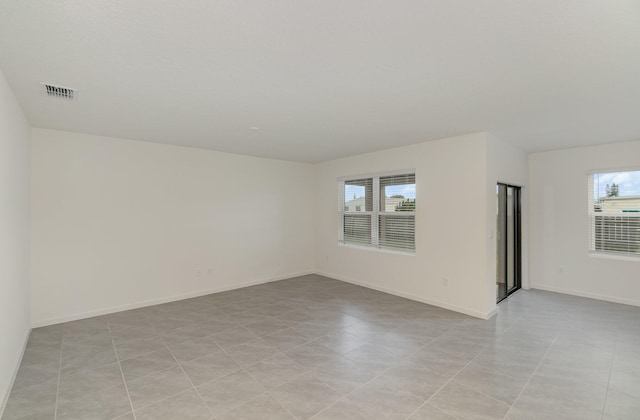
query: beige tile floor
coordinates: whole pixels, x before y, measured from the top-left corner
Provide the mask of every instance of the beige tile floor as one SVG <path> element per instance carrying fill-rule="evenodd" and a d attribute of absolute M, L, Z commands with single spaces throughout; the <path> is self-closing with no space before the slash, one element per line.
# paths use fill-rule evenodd
<path fill-rule="evenodd" d="M 487 321 L 318 276 L 313 275 L 33 330 L 3 419 L 138 419 L 402 419 L 640 419 L 640 308 L 538 291 L 520 291 L 501 304 L 499 315 Z"/>

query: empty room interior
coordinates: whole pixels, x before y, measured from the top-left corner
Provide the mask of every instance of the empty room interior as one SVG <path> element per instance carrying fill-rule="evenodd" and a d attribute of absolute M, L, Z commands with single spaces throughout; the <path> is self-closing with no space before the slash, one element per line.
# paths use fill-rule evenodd
<path fill-rule="evenodd" d="M 285 419 L 405 419 L 416 420 L 517 419 L 640 420 L 640 2 L 636 0 L 544 0 L 302 1 L 0 0 L 0 416 L 1 420 Z"/>

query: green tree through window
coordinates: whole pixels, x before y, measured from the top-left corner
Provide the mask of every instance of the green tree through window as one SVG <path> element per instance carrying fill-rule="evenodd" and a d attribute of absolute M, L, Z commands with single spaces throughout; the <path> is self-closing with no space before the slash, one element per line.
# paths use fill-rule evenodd
<path fill-rule="evenodd" d="M 411 212 L 415 211 L 415 199 L 411 200 L 412 199 L 406 199 L 401 202 L 396 206 L 395 210 L 399 212 Z"/>

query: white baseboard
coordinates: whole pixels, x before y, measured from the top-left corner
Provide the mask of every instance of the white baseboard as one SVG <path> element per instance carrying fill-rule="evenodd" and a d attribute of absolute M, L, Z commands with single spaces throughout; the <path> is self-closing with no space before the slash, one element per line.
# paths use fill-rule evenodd
<path fill-rule="evenodd" d="M 494 309 L 487 313 L 486 317 L 482 318 L 486 320 L 491 319 L 491 318 L 499 313 L 499 308 L 496 306 Z"/>
<path fill-rule="evenodd" d="M 95 310 L 42 320 L 32 322 L 32 328 L 36 328 L 98 316 L 156 305 L 166 303 L 218 293 L 231 290 L 282 280 L 305 275 L 314 274 L 312 270 L 303 272 L 295 273 L 264 279 L 257 280 L 226 286 L 166 297 L 142 301 L 129 304 L 108 307 Z"/>
<path fill-rule="evenodd" d="M 634 306 L 640 306 L 640 301 L 636 300 L 612 296 L 598 294 L 569 289 L 560 288 L 555 286 L 542 284 L 532 284 L 530 289 L 536 289 L 581 297 L 582 297 L 605 301 L 616 303 L 624 304 Z"/>
<path fill-rule="evenodd" d="M 36 321 L 32 322 L 32 328 L 36 328 L 93 317 L 129 310 L 135 309 L 212 294 L 292 278 L 312 274 L 316 274 L 364 287 L 401 297 L 461 313 L 483 319 L 489 319 L 498 313 L 497 307 L 488 312 L 484 313 L 474 310 L 431 299 L 427 299 L 422 297 L 382 287 L 369 283 L 347 278 L 343 276 L 317 271 L 310 270 L 302 272 L 288 274 L 276 277 L 251 281 L 228 286 L 215 288 L 183 294 L 137 302 L 129 304 L 108 307 L 90 311 Z"/>
<path fill-rule="evenodd" d="M 26 350 L 26 347 L 28 343 L 32 329 L 30 328 L 26 334 L 20 355 L 19 359 L 16 365 L 6 393 L 3 397 L 0 403 L 0 418 L 2 418 L 12 389 L 14 384 Z"/>
<path fill-rule="evenodd" d="M 428 299 L 407 293 L 382 287 L 372 284 L 348 278 L 343 276 L 317 271 L 316 274 L 337 280 L 342 281 L 364 287 L 404 298 L 439 307 L 486 320 L 492 317 L 498 313 L 498 309 L 497 307 L 487 313 L 483 313 L 466 308 L 461 307 L 436 300 Z"/>

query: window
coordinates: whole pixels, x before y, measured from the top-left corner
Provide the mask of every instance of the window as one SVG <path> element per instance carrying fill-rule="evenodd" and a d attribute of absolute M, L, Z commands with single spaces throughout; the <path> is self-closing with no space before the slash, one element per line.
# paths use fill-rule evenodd
<path fill-rule="evenodd" d="M 385 175 L 339 180 L 340 210 L 340 224 L 339 239 L 341 243 L 412 252 L 415 251 L 415 221 L 416 199 L 415 176 L 414 172 L 395 175 Z"/>
<path fill-rule="evenodd" d="M 590 251 L 596 253 L 636 257 L 640 258 L 640 171 L 621 171 L 596 173 L 589 175 L 589 205 L 590 227 Z"/>

